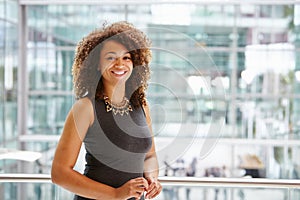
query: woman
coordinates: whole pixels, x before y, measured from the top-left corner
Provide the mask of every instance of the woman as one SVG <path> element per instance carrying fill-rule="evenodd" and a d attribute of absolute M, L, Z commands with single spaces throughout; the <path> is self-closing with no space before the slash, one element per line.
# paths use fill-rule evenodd
<path fill-rule="evenodd" d="M 78 45 L 73 66 L 73 76 L 74 88 L 77 99 L 67 117 L 61 138 L 57 147 L 53 162 L 51 175 L 53 183 L 57 184 L 76 194 L 74 199 L 94 199 L 117 200 L 153 198 L 159 194 L 162 188 L 158 180 L 158 164 L 151 129 L 151 122 L 148 105 L 145 96 L 145 92 L 149 78 L 149 63 L 151 59 L 150 42 L 146 35 L 131 24 L 126 22 L 118 22 L 93 32 L 85 37 Z M 77 159 L 82 143 L 84 143 L 86 150 L 86 167 L 83 175 L 73 169 Z"/>

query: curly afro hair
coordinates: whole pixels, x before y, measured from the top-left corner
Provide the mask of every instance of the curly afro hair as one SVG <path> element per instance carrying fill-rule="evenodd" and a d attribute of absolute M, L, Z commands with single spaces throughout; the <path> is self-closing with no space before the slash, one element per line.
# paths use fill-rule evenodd
<path fill-rule="evenodd" d="M 120 43 L 126 47 L 131 55 L 133 63 L 133 71 L 126 83 L 126 96 L 130 98 L 130 101 L 135 108 L 146 104 L 146 98 L 145 91 L 147 88 L 147 83 L 150 78 L 150 73 L 149 66 L 152 56 L 150 48 L 151 42 L 147 36 L 140 30 L 139 30 L 131 24 L 124 21 L 114 23 L 109 26 L 105 25 L 100 29 L 96 29 L 81 40 L 78 44 L 76 49 L 74 61 L 72 69 L 74 90 L 77 99 L 85 97 L 99 99 L 103 99 L 103 84 L 100 73 L 98 70 L 101 50 L 105 42 L 113 40 Z"/>

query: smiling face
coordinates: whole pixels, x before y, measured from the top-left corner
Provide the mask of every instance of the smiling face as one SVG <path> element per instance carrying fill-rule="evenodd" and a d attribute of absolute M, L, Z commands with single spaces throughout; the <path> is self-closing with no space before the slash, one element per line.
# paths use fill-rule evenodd
<path fill-rule="evenodd" d="M 124 87 L 126 81 L 130 76 L 132 72 L 133 66 L 133 64 L 131 56 L 126 47 L 119 43 L 115 41 L 111 40 L 106 42 L 105 43 L 100 53 L 100 61 L 99 70 L 101 71 L 103 83 L 105 85 L 109 84 L 111 86 L 115 86 L 118 84 L 124 84 Z"/>

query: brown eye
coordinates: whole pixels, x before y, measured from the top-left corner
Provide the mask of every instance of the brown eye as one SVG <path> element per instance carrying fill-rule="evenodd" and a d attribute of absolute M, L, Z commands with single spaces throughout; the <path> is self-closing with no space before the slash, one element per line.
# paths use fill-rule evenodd
<path fill-rule="evenodd" d="M 123 57 L 123 60 L 128 61 L 132 60 L 131 59 L 131 57 L 130 56 L 127 56 Z"/>

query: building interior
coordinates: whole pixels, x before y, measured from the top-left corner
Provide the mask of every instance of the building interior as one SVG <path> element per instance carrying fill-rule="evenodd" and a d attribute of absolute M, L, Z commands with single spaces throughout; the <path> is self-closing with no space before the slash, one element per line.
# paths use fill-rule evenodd
<path fill-rule="evenodd" d="M 298 181 L 300 174 L 300 0 L 208 0 L 166 0 L 162 1 L 114 0 L 50 0 L 0 0 L 0 175 L 15 174 L 33 174 L 49 175 L 55 149 L 64 125 L 66 117 L 75 100 L 73 90 L 72 67 L 76 45 L 86 35 L 93 30 L 117 21 L 128 21 L 147 33 L 152 42 L 151 77 L 147 92 L 152 119 L 152 125 L 160 168 L 160 177 L 187 177 L 188 167 L 194 162 L 195 177 L 224 178 L 262 178 L 266 180 L 285 180 Z M 261 188 L 212 185 L 202 186 L 196 185 L 178 186 L 166 185 L 157 199 L 162 200 L 230 200 L 258 199 L 291 200 L 300 198 L 300 180 L 293 189 L 278 186 Z M 0 200 L 59 200 L 72 199 L 71 193 L 49 182 L 39 183 L 30 180 L 23 182 L 6 181 L 0 177 Z M 76 166 L 79 172 L 84 168 L 84 148 Z"/>

